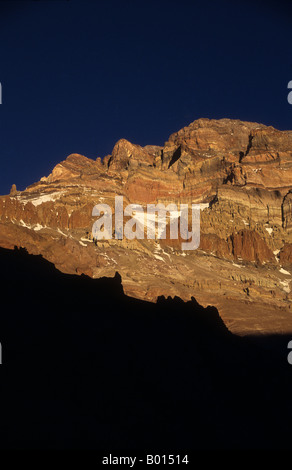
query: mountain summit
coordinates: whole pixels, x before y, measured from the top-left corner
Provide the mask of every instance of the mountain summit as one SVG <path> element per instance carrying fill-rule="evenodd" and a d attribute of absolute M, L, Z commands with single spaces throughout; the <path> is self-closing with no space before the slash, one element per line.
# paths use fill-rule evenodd
<path fill-rule="evenodd" d="M 24 247 L 32 254 L 40 254 L 64 273 L 85 274 L 93 278 L 112 276 L 119 271 L 125 293 L 133 297 L 155 302 L 159 296 L 180 296 L 184 301 L 194 297 L 202 306 L 213 305 L 217 308 L 227 327 L 235 333 L 244 334 L 256 332 L 271 333 L 292 331 L 291 303 L 292 243 L 292 131 L 282 131 L 260 124 L 228 119 L 213 120 L 199 119 L 170 136 L 163 147 L 153 145 L 139 146 L 121 138 L 115 145 L 111 155 L 93 160 L 78 154 L 71 154 L 54 168 L 51 174 L 21 191 L 12 190 L 9 195 L 0 197 L 0 246 L 4 248 Z M 94 243 L 90 234 L 95 218 L 91 216 L 93 207 L 101 201 L 114 208 L 114 197 L 123 196 L 125 204 L 134 203 L 146 208 L 149 203 L 201 204 L 201 238 L 199 250 L 182 253 L 180 240 L 116 240 L 115 238 Z"/>

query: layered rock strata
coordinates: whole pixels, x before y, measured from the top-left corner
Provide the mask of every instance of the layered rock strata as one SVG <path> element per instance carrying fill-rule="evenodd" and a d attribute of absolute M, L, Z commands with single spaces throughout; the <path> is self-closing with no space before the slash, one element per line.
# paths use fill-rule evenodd
<path fill-rule="evenodd" d="M 203 306 L 215 305 L 230 331 L 240 334 L 277 333 L 292 331 L 292 150 L 292 131 L 282 131 L 260 124 L 227 119 L 216 120 L 200 119 L 171 135 L 163 147 L 152 145 L 142 147 L 123 139 L 117 142 L 111 155 L 93 160 L 77 154 L 70 155 L 55 167 L 50 175 L 19 192 L 14 185 L 9 195 L 0 197 L 0 246 L 11 249 L 15 246 L 25 247 L 31 254 L 41 254 L 63 272 L 89 275 L 94 278 L 114 275 L 117 270 L 121 274 L 125 294 L 155 302 L 158 296 L 178 296 L 185 300 L 195 297 Z M 96 218 L 92 216 L 92 208 L 100 202 L 108 204 L 114 211 L 116 195 L 123 196 L 125 206 L 130 203 L 140 204 L 146 210 L 148 204 L 201 204 L 201 232 L 199 249 L 192 251 L 181 251 L 181 239 L 171 241 L 167 230 L 167 239 L 116 240 L 114 230 L 112 239 L 93 243 L 91 235 L 92 226 Z"/>

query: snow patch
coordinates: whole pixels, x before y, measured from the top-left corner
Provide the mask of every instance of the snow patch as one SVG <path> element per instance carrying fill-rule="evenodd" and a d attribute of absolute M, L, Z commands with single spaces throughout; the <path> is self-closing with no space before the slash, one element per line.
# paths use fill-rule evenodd
<path fill-rule="evenodd" d="M 48 194 L 44 194 L 37 197 L 30 198 L 25 200 L 23 198 L 19 198 L 19 200 L 22 204 L 26 204 L 29 202 L 30 202 L 35 206 L 37 206 L 42 204 L 45 202 L 54 201 L 60 198 L 64 193 L 64 191 L 58 191 Z"/>
<path fill-rule="evenodd" d="M 116 260 L 112 258 L 111 258 L 105 253 L 104 253 L 99 254 L 108 260 L 108 261 L 112 261 L 113 262 L 116 264 L 118 264 Z"/>
<path fill-rule="evenodd" d="M 286 293 L 290 293 L 291 290 L 289 284 L 292 281 L 290 280 L 288 281 L 280 281 L 280 285 L 281 284 L 283 285 L 283 289 Z"/>
<path fill-rule="evenodd" d="M 19 222 L 20 225 L 31 230 L 38 231 L 42 229 L 47 228 L 46 226 L 42 226 L 42 225 L 38 223 L 32 226 L 33 225 L 27 224 L 21 219 Z M 15 223 L 14 221 L 13 223 Z"/>
<path fill-rule="evenodd" d="M 57 231 L 61 234 L 66 237 L 68 237 L 68 235 L 60 230 L 60 228 L 58 228 Z"/>
<path fill-rule="evenodd" d="M 290 272 L 287 271 L 282 268 L 278 271 L 281 272 L 283 274 L 285 274 L 291 276 Z"/>
<path fill-rule="evenodd" d="M 157 245 L 155 248 L 154 253 L 161 253 L 169 257 L 170 260 L 171 257 L 169 256 L 171 255 L 164 251 L 164 250 L 160 245 L 158 242 Z"/>
<path fill-rule="evenodd" d="M 154 256 L 155 258 L 164 262 L 166 261 L 160 256 L 156 254 L 154 254 Z"/>
<path fill-rule="evenodd" d="M 21 219 L 19 222 L 20 225 L 27 228 L 31 229 L 31 226 L 28 225 Z"/>
<path fill-rule="evenodd" d="M 43 226 L 38 223 L 39 224 L 36 224 L 33 228 L 33 230 L 38 231 L 42 229 L 47 228 Z"/>

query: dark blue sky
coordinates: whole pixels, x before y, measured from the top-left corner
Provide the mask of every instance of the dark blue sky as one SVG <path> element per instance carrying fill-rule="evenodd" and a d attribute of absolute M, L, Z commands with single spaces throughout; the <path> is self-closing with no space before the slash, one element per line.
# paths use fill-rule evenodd
<path fill-rule="evenodd" d="M 0 153 L 1 159 L 0 194 L 8 193 L 13 182 L 21 189 L 49 174 L 54 166 L 73 151 L 94 158 L 110 153 L 117 139 L 124 138 L 141 145 L 152 144 L 163 145 L 170 134 L 200 117 L 217 118 L 227 117 L 260 122 L 282 129 L 292 129 L 292 107 L 287 100 L 287 84 L 292 78 L 292 49 L 291 6 L 281 1 L 191 1 L 181 0 L 113 1 L 65 0 L 13 1 L 0 1 L 0 80 L 3 90 L 3 103 L 0 107 Z"/>

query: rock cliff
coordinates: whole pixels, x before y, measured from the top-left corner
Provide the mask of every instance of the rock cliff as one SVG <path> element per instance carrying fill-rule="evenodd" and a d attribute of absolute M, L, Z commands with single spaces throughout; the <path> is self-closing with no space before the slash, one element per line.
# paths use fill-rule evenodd
<path fill-rule="evenodd" d="M 122 139 L 115 144 L 112 154 L 96 161 L 77 154 L 70 155 L 53 169 L 51 174 L 21 191 L 17 191 L 15 185 L 9 195 L 0 197 L 0 244 L 3 248 L 24 247 L 32 254 L 40 254 L 63 272 L 79 274 L 83 273 L 94 278 L 114 275 L 116 271 L 120 272 L 125 293 L 134 297 L 155 302 L 159 296 L 178 296 L 185 300 L 195 297 L 202 306 L 215 305 L 229 330 L 239 334 L 278 333 L 292 331 L 292 295 L 290 287 L 292 276 L 292 131 L 282 131 L 260 124 L 227 119 L 216 120 L 200 119 L 170 136 L 163 147 L 152 145 L 142 147 Z M 92 209 L 99 202 L 105 203 L 114 209 L 114 199 L 116 195 L 124 196 L 124 204 L 137 203 L 145 207 L 150 203 L 201 204 L 201 234 L 200 247 L 194 251 L 181 251 L 181 240 L 162 239 L 158 240 L 118 240 L 114 238 L 93 243 L 91 235 L 92 226 L 96 218 L 92 216 Z"/>

